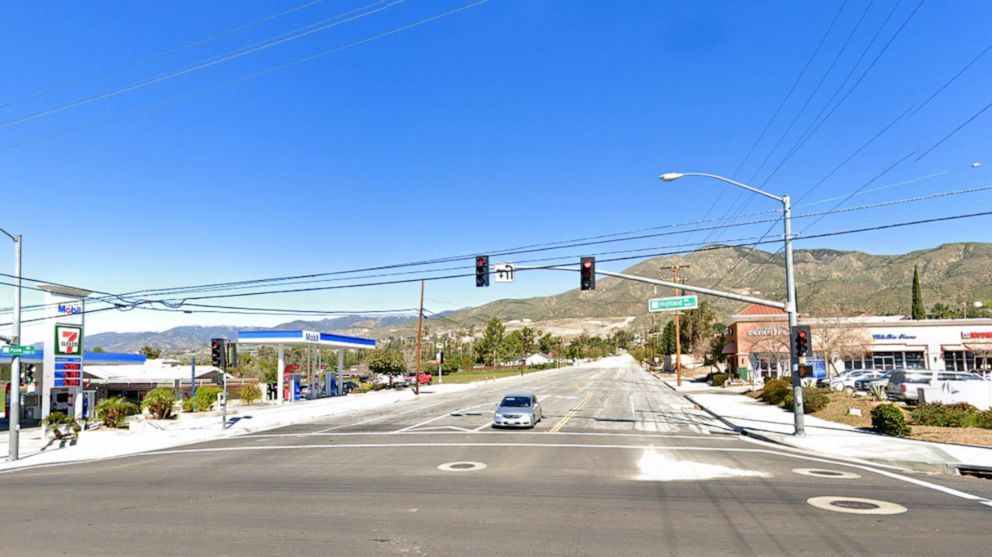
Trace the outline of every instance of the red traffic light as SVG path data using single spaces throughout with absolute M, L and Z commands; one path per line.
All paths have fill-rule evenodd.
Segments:
M 798 336 L 798 338 L 803 339 L 807 338 L 807 332 L 804 330 L 799 330 L 797 334 Z
M 584 268 L 589 269 L 592 267 L 593 261 L 589 259 L 585 259 L 584 261 L 583 259 L 583 264 Z

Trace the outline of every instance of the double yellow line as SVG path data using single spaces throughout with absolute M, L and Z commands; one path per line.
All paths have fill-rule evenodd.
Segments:
M 571 410 L 557 423 L 549 430 L 549 433 L 555 433 L 561 430 L 567 422 L 579 412 L 582 408 L 593 396 L 593 392 L 587 390 L 586 397 Z

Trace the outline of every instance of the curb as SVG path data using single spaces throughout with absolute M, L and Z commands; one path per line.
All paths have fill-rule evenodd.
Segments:
M 940 464 L 915 461 L 896 460 L 873 458 L 853 458 L 849 456 L 839 455 L 813 450 L 807 447 L 799 446 L 788 442 L 779 435 L 770 435 L 737 425 L 720 416 L 705 406 L 700 404 L 689 395 L 683 394 L 683 396 L 711 415 L 738 432 L 743 436 L 769 443 L 825 457 L 848 460 L 858 460 L 925 473 L 937 473 L 955 475 L 959 475 L 959 468 L 967 466 L 957 462 L 945 462 Z

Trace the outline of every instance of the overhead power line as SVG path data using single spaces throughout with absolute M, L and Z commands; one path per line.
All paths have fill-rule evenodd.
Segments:
M 219 33 L 133 61 L 106 71 L 73 81 L 67 82 L 45 90 L 39 91 L 29 95 L 0 104 L 0 109 L 7 108 L 14 105 L 71 89 L 84 84 L 99 80 L 184 51 L 189 50 L 264 24 L 305 9 L 320 3 L 325 0 L 311 0 L 304 3 L 283 11 Z
M 407 0 L 394 0 L 383 6 L 381 1 L 370 5 L 379 7 L 364 7 L 348 11 L 312 25 L 226 53 L 222 55 L 176 70 L 168 72 L 102 93 L 48 109 L 5 121 L 0 123 L 0 129 L 6 128 L 90 104 L 102 100 L 211 67 L 290 42 L 321 31 L 364 18 L 405 2 Z

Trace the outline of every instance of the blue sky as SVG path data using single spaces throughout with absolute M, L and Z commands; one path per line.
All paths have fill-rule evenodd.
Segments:
M 323 0 L 242 31 L 46 95 L 36 95 L 306 4 L 295 1 L 1 2 L 4 56 L 0 57 L 0 179 L 6 207 L 0 226 L 25 236 L 24 275 L 112 292 L 350 269 L 501 249 L 776 208 L 769 200 L 740 198 L 717 182 L 699 179 L 661 184 L 658 173 L 676 170 L 725 174 L 797 198 L 901 114 L 892 128 L 802 199 L 806 203 L 851 193 L 897 162 L 867 189 L 934 176 L 851 198 L 844 207 L 992 184 L 992 110 L 985 112 L 923 158 L 916 158 L 991 101 L 992 52 L 988 53 L 917 113 L 915 109 L 989 45 L 992 4 L 983 1 L 923 4 L 843 103 L 771 179 L 767 176 L 851 73 L 833 102 L 843 97 L 917 5 L 919 0 L 858 2 L 816 2 L 571 2 L 496 0 L 281 71 L 225 84 L 462 7 L 468 2 L 411 0 L 275 47 L 70 109 L 62 107 L 174 71 L 345 12 L 387 3 Z M 952 241 L 992 241 L 987 218 L 800 242 L 799 246 L 898 253 Z M 415 307 L 418 286 L 408 285 L 225 300 L 238 305 L 346 310 Z M 476 290 L 471 278 L 428 283 L 427 306 L 436 311 L 498 299 L 555 293 L 575 286 L 575 276 L 544 272 L 518 276 L 517 283 Z M 811 233 L 991 209 L 988 191 L 881 209 L 828 216 L 807 231 Z M 275 324 L 288 318 L 132 311 L 93 315 L 91 331 L 160 329 L 179 324 Z M 709 235 L 700 233 L 597 246 L 596 251 L 654 247 L 761 236 L 766 224 Z M 836 16 L 835 26 L 751 157 L 744 159 Z M 795 208 L 797 213 L 834 207 L 832 202 Z M 798 113 L 797 122 L 776 151 L 770 151 Z M 548 253 L 569 259 L 584 247 Z M 27 293 L 25 304 L 40 302 L 37 293 Z M 633 261 L 603 264 L 621 270 Z M 856 65 L 876 31 L 879 36 Z M 6 242 L 0 258 L 10 261 Z

